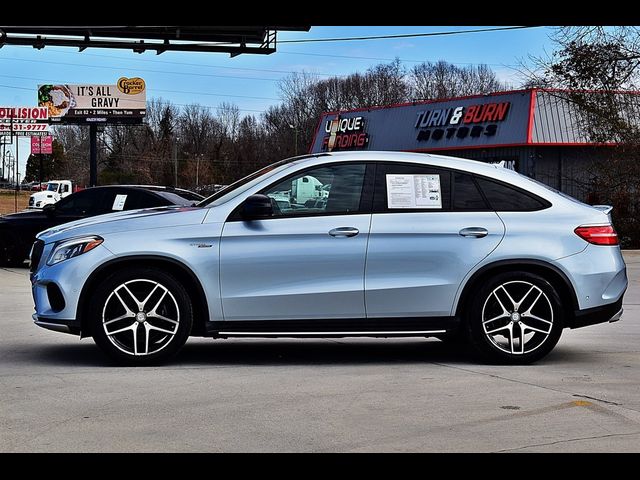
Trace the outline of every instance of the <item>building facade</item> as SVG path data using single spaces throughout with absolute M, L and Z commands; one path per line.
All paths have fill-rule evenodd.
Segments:
M 504 162 L 505 166 L 538 180 L 582 200 L 586 200 L 589 192 L 589 165 L 610 155 L 612 143 L 604 145 L 591 142 L 582 127 L 578 109 L 568 100 L 566 92 L 546 89 L 527 89 L 447 99 L 324 113 L 321 117 L 310 149 L 311 153 L 342 150 L 385 150 L 436 153 L 490 162 Z

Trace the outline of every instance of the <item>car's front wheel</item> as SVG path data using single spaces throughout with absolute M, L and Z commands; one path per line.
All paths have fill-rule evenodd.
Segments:
M 537 361 L 549 353 L 556 345 L 561 335 L 564 324 L 562 304 L 554 287 L 541 276 L 526 272 L 511 272 L 499 274 L 485 282 L 476 293 L 466 313 L 471 342 L 485 358 L 493 362 L 515 364 L 527 364 Z
M 99 285 L 94 293 L 90 310 L 91 331 L 95 342 L 102 350 L 119 363 L 131 365 L 147 365 L 161 363 L 176 353 L 185 343 L 190 333 L 193 320 L 193 311 L 190 298 L 184 287 L 174 277 L 157 269 L 139 268 L 118 272 L 110 276 Z

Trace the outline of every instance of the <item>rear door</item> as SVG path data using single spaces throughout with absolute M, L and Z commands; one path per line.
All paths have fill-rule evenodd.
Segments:
M 401 317 L 450 316 L 456 292 L 460 283 L 469 271 L 497 247 L 504 234 L 504 226 L 497 214 L 488 207 L 473 178 L 467 173 L 415 164 L 389 162 L 378 164 L 375 183 L 373 211 L 367 254 L 365 280 L 365 301 L 368 318 Z

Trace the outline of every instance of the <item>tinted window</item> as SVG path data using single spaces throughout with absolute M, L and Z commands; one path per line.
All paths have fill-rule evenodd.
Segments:
M 458 172 L 454 172 L 454 210 L 461 210 L 465 211 L 474 210 L 487 210 L 487 205 L 471 175 Z
M 448 170 L 427 166 L 396 163 L 377 164 L 374 200 L 374 213 L 388 212 L 433 211 L 451 210 L 451 175 Z M 401 193 L 387 192 L 389 184 L 399 192 L 402 188 L 397 188 L 397 183 L 404 181 L 412 192 L 406 195 L 407 204 L 397 208 L 402 202 Z
M 545 203 L 532 195 L 518 189 L 490 180 L 480 177 L 475 177 L 478 183 L 485 196 L 493 209 L 497 211 L 530 211 L 542 209 L 546 207 Z
M 186 198 L 184 199 L 197 202 L 202 201 L 204 197 L 194 192 L 189 191 L 185 190 L 176 190 L 175 193 L 181 197 Z
M 196 197 L 187 193 L 166 191 L 155 191 L 155 193 L 167 201 L 163 202 L 159 198 L 156 205 L 168 205 L 166 204 L 185 205 L 190 206 L 195 203 L 199 202 L 201 198 Z
M 366 168 L 366 164 L 339 164 L 313 168 L 299 173 L 266 189 L 263 193 L 271 198 L 274 209 L 274 217 L 294 215 L 335 214 L 357 213 L 360 209 L 360 204 L 363 188 Z
M 137 190 L 131 193 L 132 197 L 131 200 L 132 200 L 130 208 L 133 209 L 152 208 L 154 207 L 170 205 L 171 202 L 163 198 L 158 197 L 153 193 L 159 193 L 157 192 L 151 193 L 147 191 Z
M 130 191 L 117 188 L 110 187 L 104 189 L 104 195 L 96 210 L 96 214 L 103 214 L 110 213 L 114 211 L 129 210 L 130 208 L 131 200 L 129 195 Z M 116 196 L 118 196 L 118 205 L 114 205 L 116 202 Z M 114 206 L 118 207 L 114 210 Z
M 100 198 L 102 193 L 100 190 L 88 189 L 73 194 L 60 201 L 56 204 L 56 212 L 65 215 L 76 215 L 80 216 L 85 215 L 95 215 L 97 206 L 100 202 Z

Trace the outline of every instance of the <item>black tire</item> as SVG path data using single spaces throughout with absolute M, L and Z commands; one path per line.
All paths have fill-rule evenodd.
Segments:
M 25 261 L 29 253 L 23 254 L 20 253 L 21 248 L 16 244 L 17 240 L 15 240 L 13 236 L 7 237 L 9 238 L 0 239 L 0 267 L 26 267 Z
M 436 337 L 444 343 L 454 346 L 463 346 L 467 345 L 469 341 L 466 329 L 461 328 L 454 331 Z
M 92 296 L 92 304 L 89 310 L 89 324 L 94 341 L 108 356 L 119 364 L 135 366 L 155 365 L 165 362 L 181 349 L 190 335 L 193 322 L 193 311 L 191 299 L 182 284 L 169 274 L 154 268 L 133 268 L 112 274 L 97 286 Z M 142 312 L 136 302 L 123 287 L 124 283 L 139 302 L 149 296 Z M 122 301 L 135 316 L 143 312 L 145 317 L 126 317 L 120 320 L 113 320 L 129 314 Z M 164 313 L 156 317 L 160 312 L 151 311 L 155 307 Z M 133 330 L 125 330 L 130 323 Z M 110 326 L 104 324 L 112 319 Z M 106 329 L 110 330 L 111 335 L 107 335 Z
M 483 283 L 474 295 L 465 314 L 470 342 L 483 358 L 491 363 L 524 365 L 535 362 L 547 355 L 556 346 L 564 327 L 564 313 L 561 300 L 553 286 L 541 276 L 526 272 L 509 272 L 496 275 Z M 520 304 L 515 310 L 511 299 Z M 521 301 L 525 293 L 530 291 L 529 295 Z M 538 296 L 537 303 L 532 302 Z M 504 313 L 505 308 L 508 314 Z

